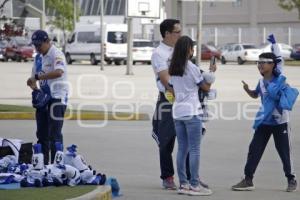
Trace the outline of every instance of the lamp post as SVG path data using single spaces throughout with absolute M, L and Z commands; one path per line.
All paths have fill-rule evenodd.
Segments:
M 66 41 L 65 36 L 66 38 L 65 29 L 65 19 L 64 14 L 62 20 L 63 35 L 63 53 L 65 53 L 66 45 Z M 65 8 L 65 0 L 63 0 L 63 5 Z M 65 11 L 66 10 L 62 11 L 65 12 Z
M 74 29 L 77 21 L 77 0 L 73 0 L 73 21 Z
M 133 75 L 132 62 L 133 61 L 132 56 L 132 51 L 133 35 L 132 22 L 132 18 L 130 17 L 127 18 L 128 28 L 128 32 L 127 49 L 127 60 L 126 75 Z

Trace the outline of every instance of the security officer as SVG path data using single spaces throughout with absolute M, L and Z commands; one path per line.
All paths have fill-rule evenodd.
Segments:
M 42 67 L 40 72 L 36 71 L 33 71 L 35 74 L 27 80 L 27 85 L 31 87 L 32 89 L 36 88 L 36 82 L 39 81 L 40 85 L 40 89 L 44 92 L 49 94 L 51 97 L 43 109 L 44 111 L 38 118 L 37 122 L 38 132 L 37 130 L 38 143 L 41 143 L 43 146 L 42 150 L 44 155 L 44 163 L 48 165 L 49 159 L 49 153 L 51 150 L 51 164 L 54 160 L 54 158 L 56 151 L 55 146 L 55 142 L 59 142 L 63 143 L 62 129 L 65 111 L 67 106 L 68 94 L 67 73 L 66 62 L 64 54 L 51 43 L 47 33 L 42 30 L 38 30 L 33 33 L 32 38 L 32 43 L 35 47 L 37 52 L 42 55 Z

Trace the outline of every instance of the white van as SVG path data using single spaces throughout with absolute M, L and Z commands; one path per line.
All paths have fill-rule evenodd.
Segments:
M 92 65 L 97 65 L 101 58 L 100 52 L 101 52 L 100 44 L 101 40 L 100 29 L 100 24 L 98 23 L 94 23 L 90 24 L 77 24 L 77 25 L 74 31 L 71 36 L 68 40 L 65 51 L 66 60 L 68 64 L 72 64 L 73 61 L 77 60 L 81 61 L 82 60 L 88 60 L 90 61 Z
M 100 22 L 95 22 L 91 24 L 77 24 L 76 28 L 67 43 L 65 53 L 68 64 L 72 64 L 73 61 L 78 60 L 90 60 L 92 65 L 96 65 L 100 62 L 101 58 L 101 29 Z M 109 65 L 113 62 L 117 65 L 119 65 L 127 60 L 127 24 L 104 24 L 104 59 Z
M 125 63 L 127 59 L 127 25 L 125 24 L 108 24 L 104 25 L 104 30 L 105 36 L 104 34 L 105 44 L 104 42 L 105 55 L 104 57 L 107 64 L 111 64 L 113 61 L 116 65 L 120 65 L 123 61 L 125 65 Z

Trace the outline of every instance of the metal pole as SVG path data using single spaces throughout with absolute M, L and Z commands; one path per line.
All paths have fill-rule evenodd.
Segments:
M 62 26 L 63 29 L 63 53 L 65 53 L 66 45 L 66 40 L 65 25 L 65 18 L 64 15 L 62 21 L 63 25 L 62 23 L 63 27 Z M 63 0 L 63 5 L 65 8 L 65 0 Z M 65 13 L 65 10 L 64 11 Z
M 292 41 L 291 38 L 292 32 L 291 27 L 288 27 L 288 45 L 291 45 Z
M 133 75 L 132 64 L 133 60 L 132 59 L 132 51 L 133 37 L 132 20 L 132 18 L 128 17 L 130 18 L 127 18 L 128 27 L 128 31 L 127 48 L 127 62 L 126 75 Z
M 146 29 L 146 25 L 144 24 L 142 24 L 142 39 L 148 39 Z
M 263 43 L 267 42 L 266 41 L 266 27 L 263 27 Z
M 45 28 L 45 0 L 43 0 L 43 5 L 41 19 L 41 29 L 44 30 Z
M 202 9 L 203 11 L 202 6 L 202 0 L 198 0 L 197 5 L 198 3 L 198 16 L 197 33 L 197 54 L 196 56 L 197 60 L 196 62 L 198 66 L 200 65 L 201 61 L 201 53 L 202 37 Z
M 238 30 L 238 43 L 241 43 L 242 41 L 242 28 L 239 27 Z
M 218 29 L 216 26 L 214 30 L 215 30 L 215 46 L 218 46 Z
M 105 41 L 104 36 L 104 18 L 103 20 L 104 16 L 104 7 L 103 9 L 104 3 L 103 4 L 104 0 L 101 0 L 101 26 L 100 24 L 101 28 L 101 61 L 100 70 L 103 71 L 104 69 L 104 39 Z

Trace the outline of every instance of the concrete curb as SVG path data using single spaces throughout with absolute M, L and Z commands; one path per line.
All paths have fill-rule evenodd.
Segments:
M 149 120 L 149 115 L 144 113 L 130 113 L 114 112 L 116 113 L 108 112 L 88 112 L 84 111 L 86 112 L 80 112 L 74 113 L 76 112 L 70 113 L 66 113 L 65 118 L 67 120 L 111 120 L 128 121 L 132 121 L 145 120 L 143 121 Z M 0 120 L 34 120 L 35 118 L 35 113 L 33 112 L 0 112 Z
M 112 200 L 111 189 L 111 187 L 109 186 L 98 186 L 97 188 L 92 191 L 81 196 L 70 199 L 67 200 Z

